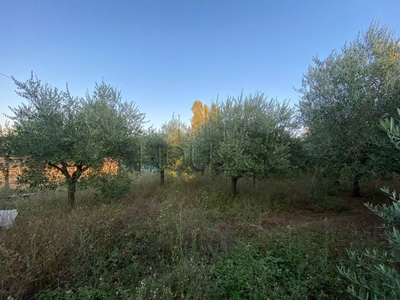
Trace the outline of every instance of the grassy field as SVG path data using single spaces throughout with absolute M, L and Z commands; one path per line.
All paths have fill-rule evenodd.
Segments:
M 10 230 L 0 230 L 0 299 L 351 299 L 346 290 L 348 282 L 338 274 L 337 266 L 347 261 L 346 248 L 358 250 L 384 244 L 379 226 L 381 221 L 364 206 L 365 202 L 381 203 L 387 199 L 378 190 L 384 184 L 379 181 L 364 183 L 364 197 L 360 199 L 350 198 L 351 187 L 344 185 L 335 186 L 331 181 L 315 183 L 308 175 L 293 179 L 270 179 L 253 184 L 243 179 L 239 180 L 239 195 L 234 201 L 229 198 L 229 180 L 220 177 L 202 176 L 187 181 L 174 179 L 161 188 L 156 175 L 147 173 L 134 179 L 130 195 L 118 200 L 100 200 L 91 189 L 81 189 L 77 196 L 77 207 L 72 210 L 68 207 L 65 189 L 40 193 L 29 199 L 7 200 L 4 193 L 0 202 L 0 209 L 18 209 L 19 215 Z

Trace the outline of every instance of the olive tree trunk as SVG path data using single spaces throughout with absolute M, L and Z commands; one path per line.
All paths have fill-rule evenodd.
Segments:
M 161 169 L 160 172 L 160 185 L 163 186 L 164 186 L 165 182 L 165 173 L 164 169 Z
M 239 178 L 237 177 L 231 177 L 231 198 L 234 199 L 236 198 L 237 192 L 237 183 Z
M 360 184 L 358 176 L 356 176 L 353 181 L 353 197 L 360 198 L 358 197 L 362 197 L 361 194 L 360 188 Z
M 88 168 L 80 164 L 73 166 L 76 168 L 72 175 L 68 172 L 68 164 L 64 162 L 60 166 L 56 164 L 52 163 L 48 163 L 48 165 L 56 169 L 62 173 L 65 177 L 68 185 L 68 202 L 72 209 L 75 205 L 76 191 L 76 186 L 78 181 L 81 176 Z
M 6 155 L 5 157 L 4 172 L 4 182 L 5 186 L 4 186 L 6 191 L 10 190 L 10 179 L 9 181 L 10 175 L 10 159 L 9 155 Z
M 71 179 L 68 183 L 68 202 L 72 209 L 75 205 L 76 191 L 76 182 L 72 180 Z

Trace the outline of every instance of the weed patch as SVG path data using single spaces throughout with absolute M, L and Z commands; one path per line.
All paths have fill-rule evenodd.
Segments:
M 34 198 L 0 203 L 5 208 L 18 209 L 19 215 L 9 230 L 0 230 L 0 300 L 11 296 L 15 299 L 264 299 L 348 299 L 345 279 L 339 276 L 335 266 L 339 262 L 347 259 L 343 249 L 351 241 L 351 249 L 362 248 L 373 241 L 374 220 L 367 216 L 367 209 L 336 194 L 318 202 L 318 209 L 310 208 L 314 200 L 310 199 L 310 180 L 294 179 L 257 181 L 255 187 L 251 181 L 239 181 L 239 194 L 233 202 L 229 196 L 229 185 L 226 191 L 221 186 L 230 182 L 223 178 L 205 176 L 187 180 L 167 181 L 164 187 L 159 186 L 157 174 L 139 175 L 132 184 L 130 195 L 118 199 L 110 194 L 110 199 L 95 198 L 95 190 L 88 188 L 78 191 L 76 208 L 72 210 L 68 207 L 63 189 L 37 193 Z M 339 209 L 343 206 L 352 210 Z

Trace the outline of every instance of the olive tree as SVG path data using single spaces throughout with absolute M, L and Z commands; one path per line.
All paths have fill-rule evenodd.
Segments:
M 399 39 L 395 38 L 393 32 L 384 26 L 379 26 L 378 22 L 373 22 L 367 31 L 361 34 L 351 43 L 346 43 L 340 51 L 334 51 L 324 60 L 314 57 L 313 64 L 309 66 L 307 73 L 303 75 L 302 86 L 298 91 L 300 92 L 299 110 L 301 114 L 301 120 L 308 131 L 307 138 L 314 148 L 314 153 L 321 165 L 329 167 L 341 175 L 347 174 L 353 182 L 353 196 L 360 196 L 360 180 L 368 174 L 379 169 L 389 171 L 391 164 L 387 158 L 387 152 L 390 148 L 386 139 L 379 131 L 375 121 L 394 113 L 399 102 L 400 51 Z
M 237 97 L 229 97 L 219 104 L 214 117 L 210 113 L 210 119 L 202 128 L 203 133 L 199 133 L 198 137 L 204 139 L 203 154 L 210 157 L 211 162 L 215 169 L 222 171 L 225 175 L 231 179 L 231 192 L 232 198 L 236 197 L 238 180 L 242 177 L 264 177 L 273 172 L 289 168 L 289 147 L 285 141 L 285 137 L 292 125 L 294 110 L 289 107 L 288 102 L 279 103 L 276 99 L 268 100 L 262 92 L 246 96 L 242 94 Z
M 160 185 L 164 187 L 165 179 L 165 171 L 168 166 L 169 161 L 168 156 L 168 145 L 166 141 L 166 136 L 161 131 L 157 131 L 153 128 L 149 128 L 145 134 L 142 139 L 143 149 L 144 154 L 143 157 L 143 166 L 148 169 L 152 170 L 154 169 L 158 171 L 160 176 Z
M 217 153 L 215 152 L 220 141 L 220 138 L 223 134 L 219 125 L 222 120 L 220 111 L 216 103 L 213 103 L 210 110 L 206 105 L 202 106 L 202 112 L 207 111 L 202 116 L 201 122 L 196 123 L 192 121 L 191 131 L 191 135 L 186 146 L 189 154 L 191 167 L 196 171 L 204 175 L 206 169 L 218 171 L 214 163 Z M 192 109 L 194 115 L 191 120 L 196 119 L 196 110 Z M 198 100 L 194 103 L 200 103 Z
M 349 280 L 348 290 L 354 296 L 359 299 L 399 299 L 400 279 L 400 274 L 398 266 L 400 259 L 400 195 L 394 191 L 392 192 L 387 188 L 380 189 L 393 201 L 390 205 L 385 204 L 381 205 L 365 204 L 369 209 L 384 220 L 385 236 L 389 245 L 390 251 L 379 249 L 367 249 L 360 254 L 353 251 L 347 250 L 350 261 L 350 266 L 346 267 L 342 265 L 338 267 L 340 273 Z M 380 120 L 380 126 L 387 134 L 399 152 L 400 149 L 400 128 L 392 117 L 391 119 Z M 393 164 L 399 164 L 399 161 L 393 160 Z
M 73 97 L 68 90 L 62 91 L 47 84 L 43 84 L 37 77 L 32 74 L 30 79 L 25 82 L 21 82 L 13 78 L 17 88 L 16 94 L 28 100 L 17 107 L 11 109 L 14 115 L 9 117 L 14 121 L 17 154 L 24 160 L 22 180 L 32 186 L 45 185 L 55 182 L 51 177 L 47 176 L 46 169 L 52 169 L 61 174 L 68 186 L 68 201 L 72 207 L 75 203 L 76 185 L 81 176 L 90 169 L 95 170 L 101 168 L 106 158 L 122 160 L 141 132 L 144 115 L 140 112 L 133 102 L 126 102 L 122 100 L 121 92 L 105 83 L 96 84 L 92 94 L 87 93 L 85 97 Z
M 142 140 L 144 156 L 143 157 L 143 165 L 148 168 L 157 170 L 160 175 L 160 183 L 162 187 L 165 182 L 165 172 L 168 168 L 172 171 L 178 171 L 186 166 L 187 149 L 186 148 L 188 132 L 189 131 L 184 124 L 183 124 L 177 119 L 173 117 L 170 121 L 162 125 L 161 130 L 155 130 L 153 127 L 148 129 Z

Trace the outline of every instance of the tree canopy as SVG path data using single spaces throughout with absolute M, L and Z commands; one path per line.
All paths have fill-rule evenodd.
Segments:
M 255 176 L 263 177 L 272 172 L 288 168 L 289 164 L 288 158 L 289 156 L 287 138 L 293 121 L 294 109 L 289 108 L 288 102 L 279 103 L 275 98 L 268 101 L 264 93 L 257 93 L 246 96 L 242 94 L 237 97 L 228 97 L 225 101 L 216 104 L 216 108 L 211 111 L 209 119 L 194 136 L 194 142 L 195 148 L 192 155 L 196 157 L 196 161 L 201 161 L 203 166 L 209 163 L 213 169 L 224 173 L 232 182 L 232 197 L 236 197 L 236 186 L 238 178 Z
M 165 170 L 170 169 L 168 170 L 176 174 L 186 166 L 186 149 L 188 134 L 189 131 L 184 124 L 181 124 L 179 120 L 173 117 L 170 121 L 162 125 L 161 130 L 156 130 L 153 128 L 149 128 L 143 137 L 142 141 L 144 146 L 144 164 L 147 168 L 159 170 L 160 178 L 161 185 L 164 185 Z
M 193 104 L 191 109 L 193 113 L 193 117 L 190 119 L 191 123 L 191 129 L 192 133 L 196 132 L 208 119 L 210 114 L 210 111 L 207 105 L 203 104 L 200 100 L 196 100 Z
M 129 149 L 133 148 L 142 129 L 144 114 L 140 113 L 134 102 L 123 102 L 121 93 L 116 89 L 104 83 L 95 84 L 95 90 L 91 96 L 88 92 L 85 97 L 73 97 L 67 87 L 65 91 L 60 90 L 42 82 L 32 74 L 30 79 L 25 82 L 21 82 L 13 78 L 17 88 L 17 94 L 26 99 L 28 103 L 23 103 L 19 106 L 11 109 L 15 116 L 9 116 L 14 122 L 14 128 L 17 139 L 17 154 L 24 159 L 23 179 L 32 186 L 45 185 L 52 181 L 45 173 L 46 168 L 56 169 L 65 179 L 68 185 L 68 197 L 70 204 L 74 205 L 75 199 L 76 183 L 83 173 L 90 169 L 99 169 L 103 164 L 105 158 L 113 158 L 121 160 L 132 153 Z
M 379 136 L 377 121 L 395 113 L 399 101 L 400 51 L 400 45 L 399 40 L 394 38 L 393 33 L 386 27 L 373 22 L 367 31 L 358 35 L 354 41 L 344 45 L 341 51 L 334 51 L 324 60 L 314 57 L 314 64 L 309 67 L 307 73 L 303 75 L 302 86 L 299 90 L 300 94 L 299 108 L 303 124 L 308 130 L 308 139 L 315 149 L 314 153 L 320 163 L 333 169 L 341 176 L 347 175 L 353 180 L 354 188 L 353 196 L 360 196 L 359 179 L 378 168 L 390 168 L 390 162 L 384 158 L 387 150 L 392 148 L 382 134 Z

